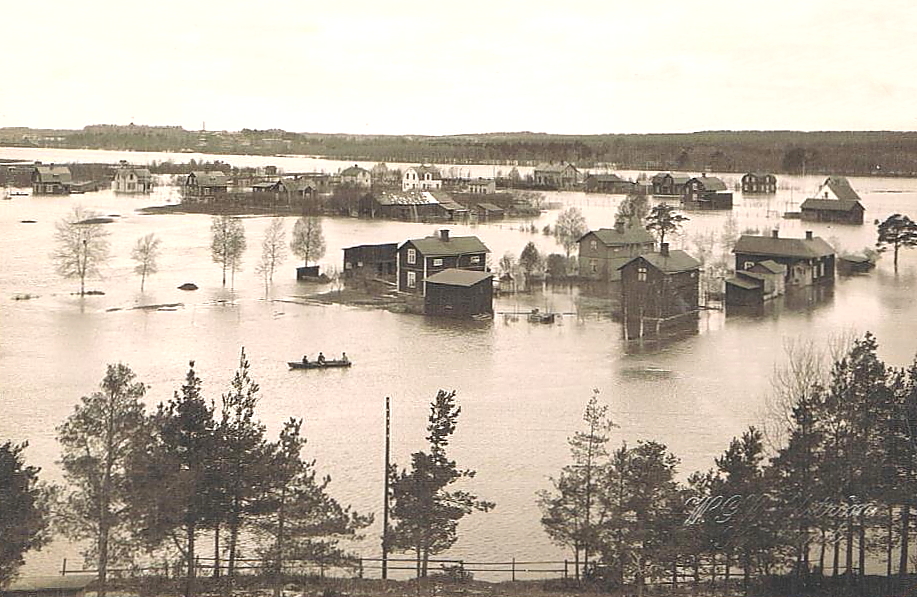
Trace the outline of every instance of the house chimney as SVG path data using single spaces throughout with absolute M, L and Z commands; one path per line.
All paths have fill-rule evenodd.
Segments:
M 805 233 L 806 237 L 805 235 L 806 240 L 813 240 L 813 232 L 811 231 L 806 231 Z
M 772 238 L 776 238 L 775 239 L 779 237 L 779 231 L 778 229 L 774 229 L 773 231 L 772 229 Z
M 441 229 L 440 232 L 440 239 L 444 242 L 448 242 L 449 240 L 449 230 L 447 229 Z
M 660 255 L 664 257 L 668 257 L 669 255 L 669 243 L 661 243 L 660 246 Z

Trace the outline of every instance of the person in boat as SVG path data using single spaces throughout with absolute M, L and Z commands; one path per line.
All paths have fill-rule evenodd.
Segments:
M 320 352 L 317 357 L 317 361 L 320 365 L 324 365 L 326 361 L 326 360 L 322 352 Z
M 308 364 L 308 359 L 307 355 L 303 355 L 302 359 L 302 363 L 305 365 Z
M 346 352 L 342 352 L 342 362 L 346 363 L 348 362 L 348 358 L 346 354 Z

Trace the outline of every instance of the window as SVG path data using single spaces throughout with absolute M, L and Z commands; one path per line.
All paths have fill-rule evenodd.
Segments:
M 476 264 L 480 263 L 481 257 L 479 256 L 471 256 L 470 259 L 470 263 L 475 264 Z
M 637 277 L 638 281 L 646 281 L 647 279 L 647 268 L 642 266 L 637 268 Z
M 751 261 L 747 261 L 745 262 L 744 263 L 744 269 L 749 270 L 747 269 L 751 269 L 755 264 L 755 262 Z
M 407 263 L 410 264 L 416 264 L 416 249 L 410 247 L 407 251 Z
M 590 249 L 594 251 L 597 250 L 597 241 L 595 240 L 591 240 L 590 243 Z
M 589 263 L 591 272 L 593 273 L 597 273 L 598 269 L 598 260 L 596 259 L 590 259 Z
M 432 263 L 433 267 L 441 267 L 443 264 L 443 259 L 441 258 L 434 258 Z
M 410 288 L 415 288 L 416 286 L 416 272 L 407 272 L 407 287 Z

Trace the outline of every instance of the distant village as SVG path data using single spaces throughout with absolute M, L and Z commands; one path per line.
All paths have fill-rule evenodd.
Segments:
M 355 164 L 337 173 L 282 173 L 272 166 L 236 173 L 219 170 L 194 170 L 175 179 L 181 190 L 181 209 L 217 214 L 253 211 L 309 216 L 328 215 L 441 223 L 442 228 L 436 236 L 344 248 L 342 271 L 346 280 L 379 280 L 423 305 L 418 309 L 429 315 L 469 318 L 493 318 L 494 294 L 517 291 L 521 284 L 510 271 L 493 274 L 488 265 L 489 248 L 475 236 L 451 236 L 447 226 L 537 215 L 545 208 L 540 190 L 568 190 L 670 199 L 683 210 L 731 210 L 734 194 L 721 179 L 711 175 L 685 176 L 664 172 L 638 180 L 627 180 L 611 173 L 584 174 L 571 163 L 540 164 L 525 178 L 513 168 L 508 175 L 493 178 L 445 177 L 440 169 L 426 163 L 395 170 L 381 163 L 368 170 Z M 576 242 L 578 252 L 563 282 L 602 286 L 614 299 L 616 314 L 622 318 L 625 338 L 641 338 L 696 324 L 699 313 L 716 297 L 721 307 L 756 308 L 791 289 L 832 284 L 838 266 L 858 271 L 873 266 L 869 258 L 858 254 L 839 258 L 827 241 L 807 231 L 803 238 L 742 234 L 732 247 L 734 274 L 723 278 L 718 289 L 701 288 L 702 262 L 683 250 L 672 249 L 643 227 L 618 221 L 614 227 L 585 231 Z M 77 183 L 67 165 L 8 165 L 7 179 L 28 169 L 33 194 L 65 194 L 85 192 L 108 186 L 116 193 L 143 194 L 154 190 L 154 178 L 150 170 L 123 162 L 114 168 L 110 182 Z M 807 221 L 862 225 L 865 210 L 857 194 L 844 177 L 831 176 L 796 210 L 783 216 Z M 771 173 L 747 172 L 741 179 L 742 194 L 774 194 L 778 179 Z M 536 311 L 526 314 L 531 322 L 552 323 L 555 314 Z M 319 276 L 318 266 L 299 268 L 301 278 Z

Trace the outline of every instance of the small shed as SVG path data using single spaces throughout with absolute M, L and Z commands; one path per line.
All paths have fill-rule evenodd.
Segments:
M 450 268 L 426 278 L 426 292 L 424 302 L 424 314 L 464 318 L 479 315 L 493 315 L 493 289 L 492 274 L 485 272 Z
M 66 575 L 22 577 L 12 582 L 6 589 L 0 590 L 0 597 L 83 597 L 88 586 L 96 580 L 96 576 L 85 575 Z
M 344 276 L 350 278 L 359 274 L 377 276 L 394 277 L 397 272 L 397 243 L 388 243 L 384 244 L 368 244 L 344 248 Z

